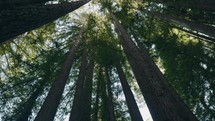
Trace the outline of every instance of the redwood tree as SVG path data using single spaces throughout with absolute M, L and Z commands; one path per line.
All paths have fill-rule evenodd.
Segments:
M 137 47 L 126 31 L 115 16 L 110 12 L 111 17 L 117 30 L 120 40 L 121 43 L 125 53 L 131 66 L 141 91 L 148 106 L 154 121 L 197 121 L 197 118 L 195 116 L 189 109 L 181 99 L 174 89 L 168 84 L 163 75 L 156 65 L 152 60 L 146 50 L 145 48 L 145 50 L 141 52 Z
M 72 47 L 69 51 L 69 53 L 61 68 L 61 69 L 55 80 L 53 82 L 50 90 L 40 110 L 35 119 L 35 121 L 53 121 L 54 117 L 61 99 L 62 95 L 62 94 L 64 90 L 65 85 L 69 76 L 70 71 L 74 61 L 75 55 L 75 53 L 79 44 L 79 42 L 83 34 L 84 29 L 82 28 L 78 35 L 77 40 L 73 41 L 73 43 Z
M 0 43 L 4 42 L 17 36 L 26 32 L 34 29 L 53 21 L 62 16 L 82 6 L 86 3 L 89 2 L 84 0 L 82 1 L 78 1 L 74 2 L 57 4 L 43 5 L 32 5 L 22 6 L 11 9 L 1 10 L 0 13 L 0 19 L 1 17 L 0 26 Z

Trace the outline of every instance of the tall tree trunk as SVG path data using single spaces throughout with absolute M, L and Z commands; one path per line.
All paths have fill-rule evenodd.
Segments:
M 87 59 L 86 55 L 87 57 L 86 46 L 83 51 L 82 59 L 81 64 L 79 71 L 79 74 L 78 79 L 76 83 L 76 89 L 73 102 L 72 109 L 70 115 L 69 121 L 80 121 L 81 115 L 82 117 L 81 106 L 82 106 L 84 102 L 83 98 L 84 94 L 84 83 L 86 71 Z
M 94 106 L 93 120 L 94 121 L 98 121 L 98 116 L 99 106 L 99 102 L 101 87 L 101 81 L 100 83 L 101 80 L 100 79 L 102 75 L 101 74 L 102 72 L 100 71 L 102 71 L 100 67 L 99 72 L 99 73 L 97 81 L 96 97 L 96 100 Z
M 24 106 L 22 107 L 21 108 L 21 112 L 19 116 L 17 117 L 16 121 L 28 121 L 28 119 L 31 114 L 32 108 L 34 107 L 36 100 L 43 90 L 46 82 L 44 79 L 43 81 L 41 81 L 39 86 L 36 90 L 36 91 L 32 93 L 28 100 L 26 101 Z
M 161 3 L 166 5 L 167 6 L 179 7 L 188 8 L 198 9 L 202 10 L 215 11 L 215 6 L 214 8 L 215 4 L 215 1 L 173 1 L 175 2 L 168 0 L 149 0 L 156 3 Z
M 73 44 L 65 61 L 62 66 L 60 71 L 55 80 L 54 80 L 50 90 L 40 110 L 35 119 L 35 121 L 53 121 L 55 115 L 63 93 L 65 85 L 69 76 L 70 71 L 74 61 L 76 51 L 80 40 L 84 30 L 84 28 L 82 28 L 78 35 L 77 40 L 73 41 Z
M 108 69 L 106 66 L 105 70 L 107 83 L 108 97 L 108 109 L 110 116 L 109 115 L 110 119 L 107 121 L 116 121 L 114 110 L 113 100 L 113 96 L 111 87 L 111 83 L 110 78 L 108 73 Z
M 132 121 L 143 121 L 142 117 L 137 104 L 135 100 L 134 96 L 126 79 L 126 77 L 122 69 L 120 64 L 117 64 L 116 67 L 120 80 L 123 90 L 125 96 L 129 111 Z
M 81 117 L 81 121 L 91 121 L 91 109 L 92 97 L 92 93 L 93 79 L 94 63 L 94 54 L 92 54 L 93 56 L 91 58 L 90 63 L 87 69 L 85 84 L 84 89 L 84 94 L 85 92 L 84 99 L 85 102 L 82 107 L 84 108 L 82 108 L 83 116 Z
M 0 9 L 9 9 L 14 8 L 18 6 L 23 6 L 37 4 L 43 4 L 47 2 L 48 1 L 52 1 L 50 0 L 1 0 L 0 3 Z
M 191 36 L 198 37 L 203 40 L 210 43 L 215 43 L 215 38 L 208 37 L 203 35 L 201 35 L 197 33 L 195 33 L 191 31 L 178 27 L 174 26 L 173 28 L 175 28 L 179 30 L 183 31 L 191 35 Z
M 57 4 L 47 5 L 30 5 L 21 7 L 17 7 L 13 9 L 5 10 L 1 10 L 0 13 L 0 19 L 1 17 L 0 24 L 0 43 L 4 42 L 9 39 L 11 39 L 23 33 L 34 29 L 53 21 L 54 20 L 82 6 L 89 1 L 79 1 L 68 3 Z
M 157 17 L 157 18 L 166 20 L 180 26 L 188 28 L 199 32 L 203 33 L 207 35 L 215 38 L 215 28 L 211 26 L 205 25 L 200 23 L 196 23 L 189 21 L 185 19 L 178 18 L 173 16 L 166 15 L 158 12 L 151 11 L 144 9 L 142 9 L 140 10 L 149 15 L 151 15 Z
M 120 37 L 120 41 L 123 47 L 125 53 L 131 66 L 138 83 L 139 86 L 142 93 L 143 94 L 152 116 L 154 121 L 197 121 L 197 118 L 195 116 L 184 103 L 174 89 L 168 84 L 163 75 L 160 71 L 156 65 L 151 59 L 149 55 L 146 50 L 146 49 L 141 52 L 137 47 L 126 31 L 115 16 L 110 12 L 110 14 Z

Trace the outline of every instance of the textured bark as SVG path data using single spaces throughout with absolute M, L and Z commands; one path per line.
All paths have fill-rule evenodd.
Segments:
M 35 121 L 53 121 L 55 115 L 63 93 L 65 85 L 69 76 L 70 71 L 74 61 L 76 51 L 84 29 L 82 28 L 77 38 L 77 40 L 73 41 L 73 44 L 65 61 L 62 66 L 60 71 L 55 80 L 54 80 L 50 90 L 40 110 L 35 119 Z
M 115 16 L 110 12 L 111 16 L 113 20 L 118 33 L 120 37 L 120 41 L 124 50 L 125 53 L 131 66 L 141 91 L 148 106 L 154 121 L 197 121 L 197 118 L 195 116 L 189 109 L 181 99 L 174 89 L 168 84 L 163 75 L 158 68 L 154 62 L 153 62 L 145 48 L 142 52 L 137 48 L 137 47 L 126 31 Z
M 207 42 L 214 43 L 215 43 L 215 38 L 208 37 L 203 35 L 201 35 L 197 33 L 195 33 L 191 31 L 178 27 L 172 27 L 175 28 L 179 30 L 183 31 L 191 35 L 192 36 L 197 37 Z
M 111 118 L 107 121 L 116 121 L 114 110 L 113 99 L 113 95 L 111 87 L 111 83 L 110 78 L 108 72 L 108 68 L 107 67 L 105 68 L 106 70 L 105 69 L 107 83 L 108 97 L 108 109 L 110 117 L 109 115 L 109 118 Z
M 84 102 L 83 98 L 84 94 L 84 83 L 86 71 L 87 59 L 87 55 L 86 48 L 84 48 L 82 57 L 81 66 L 80 66 L 78 79 L 76 83 L 76 89 L 73 102 L 72 109 L 70 115 L 69 121 L 82 121 L 80 120 L 82 115 L 81 109 L 81 105 L 82 106 Z
M 80 7 L 86 3 L 88 2 L 86 1 L 76 1 L 78 2 L 64 3 L 60 4 L 44 5 L 31 5 L 19 7 L 13 8 L 15 9 L 1 10 L 0 13 L 0 39 L 0 43 L 4 42 L 9 39 L 11 39 L 17 36 L 26 32 L 34 29 L 53 21 L 62 16 Z
M 126 100 L 129 111 L 131 118 L 132 121 L 143 121 L 142 117 L 137 104 L 135 100 L 134 96 L 126 79 L 126 77 L 122 69 L 120 64 L 117 64 L 116 67 L 120 80 L 123 90 Z
M 189 21 L 188 20 L 179 18 L 172 16 L 167 15 L 157 12 L 150 11 L 145 9 L 142 9 L 140 10 L 149 15 L 151 15 L 157 17 L 157 18 L 166 20 L 180 26 L 188 28 L 199 32 L 203 33 L 207 35 L 215 38 L 215 28 L 211 26 L 205 25 L 200 23 L 196 23 Z
M 9 9 L 14 8 L 18 6 L 23 6 L 37 4 L 43 4 L 47 2 L 48 1 L 52 1 L 50 0 L 0 0 L 0 9 Z
M 31 114 L 32 108 L 34 107 L 36 100 L 42 92 L 44 88 L 46 81 L 42 81 L 41 83 L 40 81 L 40 86 L 37 88 L 35 92 L 33 92 L 23 107 L 21 107 L 21 111 L 22 110 L 20 114 L 17 118 L 16 121 L 28 121 L 28 119 Z
M 91 110 L 92 96 L 92 92 L 93 78 L 94 62 L 94 57 L 93 55 L 90 61 L 90 63 L 87 69 L 85 84 L 84 89 L 84 94 L 85 92 L 84 99 L 85 103 L 84 103 L 82 107 L 83 107 L 82 110 L 83 114 L 81 118 L 81 121 L 91 121 Z
M 99 102 L 101 87 L 101 82 L 100 81 L 101 75 L 102 71 L 101 73 L 101 68 L 100 68 L 97 82 L 96 96 L 96 100 L 94 106 L 93 120 L 94 121 L 98 121 L 98 116 L 99 106 Z
M 215 11 L 215 6 L 214 8 L 215 4 L 215 1 L 175 1 L 173 2 L 169 0 L 149 0 L 156 3 L 161 3 L 166 5 L 166 6 L 181 7 L 186 8 L 190 8 L 204 10 L 211 11 Z

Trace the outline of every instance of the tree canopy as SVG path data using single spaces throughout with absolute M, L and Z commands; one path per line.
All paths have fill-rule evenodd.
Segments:
M 37 0 L 30 1 L 28 0 L 0 1 L 0 100 L 0 120 L 5 121 L 10 121 L 14 120 L 19 121 L 47 121 L 58 120 L 81 121 L 141 121 L 145 120 L 164 121 L 215 121 L 215 22 L 215 2 L 212 0 L 192 0 L 188 1 L 184 0 L 137 0 L 95 0 L 67 1 L 61 0 L 57 1 Z M 145 117 L 141 104 L 148 106 L 151 117 Z

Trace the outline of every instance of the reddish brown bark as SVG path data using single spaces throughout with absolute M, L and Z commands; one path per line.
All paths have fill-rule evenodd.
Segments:
M 119 22 L 117 18 L 111 13 L 110 13 L 116 28 L 119 36 L 121 37 L 120 40 L 121 43 L 125 53 L 131 66 L 139 86 L 141 91 L 148 106 L 154 121 L 197 121 L 197 118 L 195 116 L 189 109 L 181 99 L 174 89 L 168 84 L 163 75 L 158 68 L 154 62 L 153 62 L 145 48 L 142 52 L 141 52 L 137 46 L 135 44 L 121 24 Z
M 35 119 L 35 121 L 53 121 L 54 117 L 61 99 L 62 95 L 62 94 L 64 90 L 65 85 L 69 76 L 70 70 L 73 64 L 73 62 L 75 57 L 75 53 L 77 49 L 79 42 L 83 33 L 83 28 L 82 28 L 78 36 L 76 41 L 73 41 L 73 45 L 69 52 L 69 53 L 61 68 L 61 69 L 55 80 L 54 80 L 50 90 L 40 110 Z
M 79 74 L 78 79 L 76 83 L 76 89 L 73 102 L 72 109 L 70 115 L 69 121 L 82 121 L 80 120 L 82 115 L 81 106 L 82 106 L 84 102 L 83 98 L 84 94 L 84 83 L 86 71 L 87 59 L 86 55 L 87 57 L 86 47 L 83 51 L 82 59 L 81 64 L 79 71 Z
M 142 117 L 137 104 L 135 100 L 134 96 L 131 90 L 125 75 L 123 71 L 123 69 L 122 69 L 120 64 L 117 64 L 116 67 L 120 80 L 123 90 L 126 100 L 129 111 L 131 118 L 132 121 L 143 121 Z

